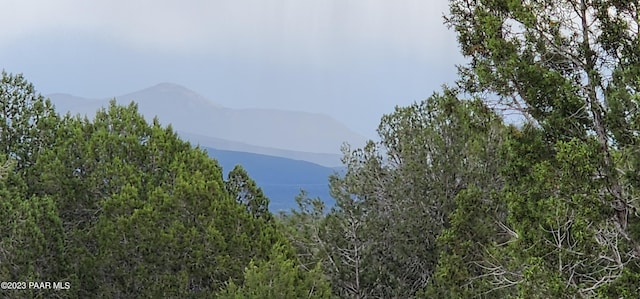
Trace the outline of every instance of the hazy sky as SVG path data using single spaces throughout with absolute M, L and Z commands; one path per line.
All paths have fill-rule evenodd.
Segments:
M 380 118 L 383 114 L 392 112 L 395 105 L 406 105 L 428 97 L 444 83 L 452 83 L 456 77 L 455 65 L 463 62 L 458 50 L 454 32 L 444 26 L 442 16 L 447 10 L 447 0 L 118 0 L 102 1 L 66 0 L 3 0 L 3 7 L 0 11 L 0 67 L 11 73 L 22 73 L 44 94 L 63 92 L 85 97 L 104 98 L 131 92 L 163 82 L 179 83 L 224 106 L 235 108 L 254 107 L 309 111 L 329 114 L 365 136 L 373 138 Z

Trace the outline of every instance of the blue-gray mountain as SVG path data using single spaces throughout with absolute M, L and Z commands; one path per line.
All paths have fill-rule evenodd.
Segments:
M 334 200 L 329 193 L 328 177 L 334 173 L 342 170 L 338 168 L 331 168 L 304 161 L 251 153 L 221 150 L 203 147 L 210 155 L 218 161 L 223 168 L 224 177 L 238 164 L 242 165 L 250 176 L 270 199 L 270 210 L 274 212 L 283 211 L 289 211 L 296 206 L 294 199 L 303 188 L 312 198 L 319 197 L 329 207 L 334 205 Z

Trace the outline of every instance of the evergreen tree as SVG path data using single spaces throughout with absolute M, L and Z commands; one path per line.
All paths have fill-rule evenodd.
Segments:
M 529 121 L 522 129 L 513 131 L 511 140 L 505 149 L 507 166 L 504 171 L 507 182 L 503 197 L 509 207 L 508 229 L 514 232 L 511 242 L 501 248 L 498 260 L 487 261 L 485 277 L 492 277 L 497 289 L 509 289 L 512 295 L 527 297 L 618 297 L 638 292 L 640 244 L 638 230 L 640 219 L 637 215 L 637 156 L 629 153 L 638 151 L 638 96 L 640 67 L 638 1 L 565 0 L 561 1 L 452 1 L 447 23 L 455 29 L 464 55 L 470 59 L 470 63 L 461 67 L 461 85 L 466 91 L 497 99 L 498 106 L 517 111 Z
M 270 213 L 268 210 L 269 199 L 263 194 L 263 192 L 249 176 L 248 174 L 241 165 L 236 165 L 233 170 L 229 172 L 227 181 L 225 183 L 227 191 L 240 203 L 246 206 L 248 212 L 256 217 L 270 218 Z
M 268 217 L 268 211 L 260 218 L 255 217 L 227 191 L 220 166 L 203 151 L 179 139 L 171 127 L 163 128 L 157 119 L 149 125 L 138 112 L 135 104 L 119 107 L 113 100 L 108 108 L 99 110 L 93 120 L 67 115 L 62 118 L 53 134 L 57 139 L 41 149 L 36 160 L 25 169 L 39 174 L 38 178 L 25 183 L 22 175 L 16 174 L 13 184 L 26 186 L 20 189 L 33 199 L 21 200 L 22 193 L 15 195 L 15 200 L 3 202 L 7 207 L 4 211 L 16 217 L 27 217 L 20 228 L 25 234 L 7 236 L 5 241 L 25 236 L 24 244 L 33 244 L 32 249 L 24 251 L 16 261 L 24 261 L 27 268 L 27 259 L 46 253 L 37 244 L 46 243 L 50 255 L 51 265 L 65 265 L 51 270 L 22 268 L 15 270 L 17 277 L 43 278 L 47 275 L 68 279 L 75 286 L 73 291 L 64 293 L 70 297 L 209 297 L 219 291 L 228 280 L 242 282 L 244 267 L 252 260 L 258 262 L 267 258 L 272 246 L 283 238 L 277 226 L 261 218 Z
M 0 234 L 0 281 L 7 282 L 50 281 L 54 278 L 71 280 L 66 274 L 66 266 L 64 236 L 61 224 L 54 201 L 49 197 L 38 197 L 24 198 L 22 194 L 14 192 L 6 187 L 6 176 L 11 174 L 14 163 L 5 162 L 0 172 L 0 227 L 4 228 Z M 25 290 L 0 290 L 2 298 L 17 298 L 46 296 L 46 291 L 42 290 L 27 289 Z
M 15 75 L 7 73 L 3 69 L 1 73 L 0 86 L 0 151 L 9 158 L 15 161 L 14 171 L 25 171 L 30 165 L 34 163 L 40 151 L 55 140 L 54 132 L 57 124 L 57 115 L 49 100 L 36 93 L 34 86 L 30 83 L 20 74 Z
M 330 287 L 321 269 L 319 264 L 309 271 L 304 271 L 300 269 L 295 260 L 293 253 L 288 251 L 289 246 L 279 244 L 273 247 L 268 260 L 257 263 L 251 261 L 245 271 L 243 285 L 239 287 L 231 280 L 218 298 L 232 298 L 236 299 L 253 298 L 332 298 Z
M 348 169 L 343 176 L 333 176 L 330 180 L 336 207 L 321 221 L 316 224 L 316 242 L 322 249 L 314 252 L 323 262 L 325 270 L 330 276 L 334 293 L 344 298 L 406 298 L 414 296 L 428 285 L 436 268 L 450 269 L 454 267 L 477 274 L 480 270 L 471 263 L 483 253 L 472 251 L 500 239 L 497 223 L 504 222 L 504 206 L 492 195 L 502 188 L 502 180 L 498 173 L 501 163 L 493 158 L 499 151 L 504 130 L 500 119 L 479 101 L 460 101 L 453 90 L 446 89 L 443 95 L 435 95 L 423 102 L 404 108 L 397 108 L 395 113 L 385 116 L 379 128 L 381 139 L 379 144 L 371 142 L 363 148 L 352 151 L 346 147 L 343 160 Z M 473 218 L 478 225 L 472 226 L 460 225 L 452 227 L 454 216 L 461 219 Z M 452 258 L 460 251 L 468 252 L 457 265 L 450 262 L 439 263 L 439 259 Z M 480 205 L 487 214 L 475 219 L 470 203 Z M 476 198 L 460 195 L 473 186 Z M 445 245 L 439 245 L 440 237 L 446 230 L 448 238 Z M 474 236 L 466 242 L 451 236 L 462 238 Z M 458 280 L 468 282 L 464 276 Z

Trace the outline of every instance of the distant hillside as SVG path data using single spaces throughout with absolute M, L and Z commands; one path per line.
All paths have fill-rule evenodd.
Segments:
M 333 206 L 334 202 L 329 193 L 328 180 L 329 176 L 335 172 L 334 168 L 325 167 L 305 161 L 294 160 L 278 157 L 242 152 L 229 151 L 203 147 L 210 155 L 218 161 L 223 168 L 225 179 L 229 171 L 238 164 L 242 165 L 271 200 L 270 209 L 275 212 L 282 210 L 287 211 L 296 207 L 294 199 L 301 189 L 307 191 L 311 197 L 319 197 L 329 206 Z
M 359 146 L 365 143 L 364 138 L 329 116 L 305 112 L 268 109 L 231 109 L 222 107 L 186 88 L 175 84 L 164 83 L 135 92 L 115 97 L 118 103 L 127 104 L 133 101 L 137 102 L 141 113 L 150 121 L 155 115 L 165 124 L 171 124 L 175 130 L 195 136 L 203 136 L 248 144 L 252 146 L 300 152 L 340 155 L 340 147 L 344 141 Z M 97 110 L 108 103 L 109 99 L 88 99 L 66 94 L 50 94 L 49 97 L 60 113 L 70 111 L 73 115 L 78 113 L 92 117 Z M 212 146 L 201 141 L 202 146 Z
M 254 153 L 263 155 L 288 158 L 294 160 L 302 160 L 328 167 L 341 167 L 342 165 L 341 161 L 342 155 L 338 154 L 324 153 L 311 153 L 279 149 L 257 146 L 241 142 L 205 136 L 178 131 L 181 138 L 190 142 L 194 145 L 200 145 L 221 150 L 239 152 Z

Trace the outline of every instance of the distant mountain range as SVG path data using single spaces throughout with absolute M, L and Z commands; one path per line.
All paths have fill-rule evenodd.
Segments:
M 168 83 L 163 83 L 139 91 L 114 97 L 119 104 L 128 104 L 135 101 L 141 114 L 150 122 L 156 115 L 164 126 L 170 124 L 182 138 L 207 150 L 210 156 L 216 159 L 223 168 L 225 176 L 237 164 L 241 164 L 271 200 L 270 209 L 274 211 L 288 211 L 295 206 L 294 197 L 303 189 L 312 197 L 319 197 L 330 207 L 334 202 L 329 193 L 328 180 L 330 175 L 341 169 L 340 148 L 345 141 L 355 146 L 362 146 L 365 141 L 364 137 L 355 133 L 334 119 L 326 115 L 303 112 L 268 109 L 232 109 L 223 107 L 184 87 Z M 58 93 L 47 95 L 60 113 L 78 114 L 92 118 L 101 107 L 106 107 L 110 99 L 89 99 L 67 94 Z
M 327 167 L 336 167 L 336 165 L 341 165 L 341 161 L 342 155 L 329 153 L 313 153 L 294 151 L 272 148 L 257 146 L 246 143 L 199 135 L 191 134 L 186 132 L 178 131 L 178 133 L 182 139 L 189 141 L 194 145 L 198 144 L 214 149 L 231 151 L 252 153 L 285 158 L 295 160 L 301 160 Z
M 363 145 L 366 139 L 327 115 L 296 111 L 289 111 L 270 109 L 232 109 L 223 107 L 184 87 L 175 84 L 163 83 L 139 91 L 114 97 L 119 104 L 127 104 L 134 100 L 138 105 L 140 111 L 149 121 L 156 115 L 163 124 L 172 124 L 173 128 L 193 143 L 216 148 L 225 143 L 228 149 L 247 152 L 253 152 L 309 161 L 327 166 L 339 166 L 340 148 L 344 141 L 357 146 Z M 57 93 L 48 95 L 58 112 L 86 115 L 91 118 L 99 108 L 107 105 L 110 99 L 88 99 L 66 94 Z
M 295 160 L 278 157 L 242 152 L 219 150 L 205 147 L 211 157 L 215 158 L 222 166 L 225 179 L 228 173 L 238 164 L 243 166 L 250 176 L 270 199 L 270 211 L 289 211 L 296 206 L 294 199 L 303 188 L 312 199 L 318 197 L 324 201 L 327 206 L 333 206 L 334 202 L 329 193 L 329 176 L 335 173 L 340 173 L 343 169 L 326 167 L 305 161 Z

